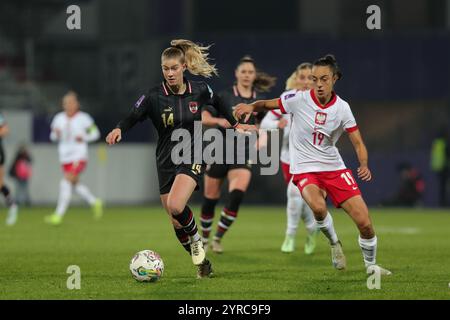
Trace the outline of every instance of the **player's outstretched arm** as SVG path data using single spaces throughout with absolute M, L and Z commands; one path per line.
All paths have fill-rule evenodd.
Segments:
M 359 129 L 349 133 L 349 137 L 356 152 L 360 165 L 357 171 L 358 177 L 364 181 L 370 181 L 372 178 L 370 169 L 368 167 L 368 152 L 361 135 Z
M 245 115 L 245 120 L 243 121 L 247 122 L 253 112 L 259 112 L 268 110 L 277 109 L 279 108 L 278 101 L 278 99 L 273 99 L 271 100 L 259 100 L 254 102 L 250 104 L 244 104 L 242 103 L 237 105 L 234 111 L 234 113 L 235 117 L 239 119 L 240 118 Z

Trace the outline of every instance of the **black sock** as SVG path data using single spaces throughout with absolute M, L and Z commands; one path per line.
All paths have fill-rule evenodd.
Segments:
M 244 192 L 240 190 L 234 190 L 229 193 L 229 197 L 227 205 L 223 209 L 216 233 L 214 239 L 219 241 L 223 237 L 226 232 L 230 227 L 237 217 L 238 211 L 244 195 Z
M 203 203 L 201 210 L 201 215 L 200 220 L 202 228 L 202 235 L 204 239 L 208 239 L 211 231 L 213 222 L 214 216 L 215 207 L 218 201 L 218 199 L 210 199 L 205 197 Z
M 174 230 L 177 237 L 179 241 L 186 251 L 190 254 L 191 254 L 190 244 L 190 240 L 189 237 L 184 230 L 185 229 L 178 229 L 174 227 Z
M 173 215 L 173 218 L 177 220 L 180 223 L 184 230 L 187 235 L 192 237 L 198 233 L 198 231 L 194 216 L 191 210 L 187 205 L 180 214 L 176 215 Z

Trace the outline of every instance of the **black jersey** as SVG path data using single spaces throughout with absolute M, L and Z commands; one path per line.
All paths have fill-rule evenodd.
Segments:
M 241 103 L 250 104 L 258 100 L 263 100 L 264 96 L 260 93 L 254 90 L 252 92 L 252 97 L 243 97 L 238 90 L 236 85 L 229 88 L 220 92 L 217 96 L 223 109 L 227 109 L 229 113 L 233 113 L 235 106 Z M 254 125 L 260 123 L 265 114 L 263 111 L 258 113 L 253 113 L 246 124 Z M 203 110 L 210 112 L 212 116 L 217 117 L 223 117 L 225 116 L 216 110 L 218 109 L 211 105 L 206 105 Z M 233 136 L 234 142 L 228 141 L 235 146 L 234 157 L 234 164 L 238 163 L 237 162 L 237 154 L 238 154 L 236 137 L 235 139 Z M 249 151 L 250 145 L 247 140 L 245 144 L 245 158 L 247 159 L 249 156 Z M 222 133 L 224 137 L 224 143 L 227 137 L 226 134 L 226 129 L 219 127 L 218 128 Z M 244 120 L 243 118 L 238 121 L 244 124 Z M 224 145 L 224 154 L 226 159 L 226 151 Z M 224 158 L 224 163 L 226 160 Z
M 150 119 L 158 133 L 158 138 L 156 152 L 157 163 L 158 169 L 163 168 L 170 168 L 174 166 L 171 157 L 172 149 L 180 142 L 171 140 L 173 132 L 178 129 L 184 129 L 189 132 L 191 139 L 191 163 L 193 163 L 194 155 L 194 142 L 202 144 L 201 130 L 194 130 L 194 122 L 197 121 L 200 126 L 201 122 L 201 114 L 202 108 L 206 105 L 213 108 L 217 108 L 219 112 L 225 115 L 230 123 L 237 124 L 231 112 L 224 108 L 219 102 L 208 85 L 204 82 L 199 82 L 189 81 L 185 79 L 186 87 L 185 93 L 180 95 L 172 93 L 168 87 L 164 82 L 150 89 L 147 94 L 141 96 L 136 103 L 128 117 L 120 122 L 117 126 L 124 132 L 128 130 L 139 121 Z

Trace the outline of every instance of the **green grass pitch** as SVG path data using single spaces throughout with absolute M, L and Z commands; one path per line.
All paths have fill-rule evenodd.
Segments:
M 304 226 L 300 223 L 296 253 L 284 254 L 280 252 L 285 226 L 285 209 L 281 207 L 242 207 L 237 220 L 223 240 L 225 252 L 221 255 L 208 253 L 215 271 L 215 278 L 196 280 L 196 270 L 187 254 L 177 242 L 167 216 L 159 206 L 151 207 L 123 207 L 107 208 L 103 220 L 95 222 L 87 208 L 70 208 L 63 224 L 57 228 L 43 223 L 43 216 L 51 212 L 48 208 L 23 209 L 16 227 L 0 226 L 0 299 L 211 299 L 215 300 L 230 299 L 450 299 L 450 212 L 434 210 L 404 210 L 372 209 L 371 213 L 379 240 L 378 263 L 393 271 L 392 277 L 382 278 L 380 290 L 369 290 L 366 285 L 367 279 L 357 241 L 357 229 L 342 210 L 333 210 L 336 229 L 342 241 L 347 259 L 348 270 L 339 272 L 332 268 L 329 247 L 323 235 L 319 236 L 315 255 L 306 256 L 302 253 L 305 234 Z M 161 254 L 165 264 L 165 274 L 158 283 L 137 283 L 130 275 L 128 265 L 133 253 L 145 249 L 152 249 Z M 66 272 L 69 265 L 78 265 L 81 270 L 81 290 L 67 290 L 66 283 L 69 276 Z M 198 207 L 193 207 L 198 218 Z

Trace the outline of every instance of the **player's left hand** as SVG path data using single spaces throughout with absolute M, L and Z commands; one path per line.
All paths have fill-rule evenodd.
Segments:
M 366 166 L 360 166 L 357 170 L 358 177 L 362 180 L 367 182 L 371 180 L 372 178 L 370 169 Z
M 83 137 L 81 136 L 76 136 L 75 140 L 77 140 L 75 141 L 80 143 L 84 141 Z

